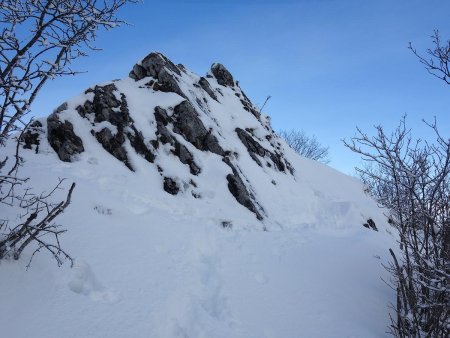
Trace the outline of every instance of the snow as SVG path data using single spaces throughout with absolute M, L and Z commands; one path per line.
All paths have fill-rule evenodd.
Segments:
M 206 97 L 208 106 L 200 117 L 207 128 L 211 127 L 221 146 L 238 154 L 234 161 L 241 169 L 266 213 L 265 219 L 261 222 L 229 193 L 225 176 L 231 172 L 218 155 L 200 151 L 180 137 L 176 138 L 191 151 L 203 171 L 196 177 L 165 147 L 158 148 L 155 163 L 182 182 L 195 181 L 198 187 L 186 186 L 182 194 L 172 196 L 163 191 L 161 178 L 156 168 L 134 152 L 128 143 L 126 148 L 135 172 L 131 171 L 104 150 L 90 133 L 90 122 L 80 117 L 73 109 L 93 96 L 85 94 L 68 101 L 68 108 L 60 114 L 73 124 L 75 133 L 82 138 L 85 150 L 73 163 L 62 163 L 44 138 L 37 156 L 33 150 L 22 150 L 26 162 L 20 173 L 30 177 L 30 184 L 36 191 L 47 190 L 57 183 L 57 177 L 67 178 L 63 184 L 66 192 L 72 181 L 77 183 L 70 206 L 57 220 L 69 231 L 61 237 L 63 248 L 76 259 L 72 269 L 67 263 L 59 269 L 46 252 L 35 256 L 30 269 L 25 269 L 33 250 L 26 250 L 19 261 L 0 261 L 0 326 L 3 337 L 256 337 L 384 337 L 389 323 L 389 303 L 395 301 L 395 292 L 380 280 L 389 278 L 382 265 L 388 262 L 388 248 L 396 246 L 382 211 L 364 192 L 361 183 L 322 164 L 298 156 L 280 139 L 286 157 L 296 170 L 293 175 L 258 166 L 251 158 L 234 131 L 236 127 L 254 128 L 264 147 L 272 146 L 264 138 L 267 132 L 256 118 L 244 110 L 233 90 L 219 86 L 214 79 L 207 79 L 213 88 L 220 88 L 223 96 L 218 93 L 219 103 L 188 85 L 200 77 L 184 72 L 180 79 L 180 89 L 192 96 Z M 132 118 L 140 126 L 146 141 L 150 140 L 156 129 L 153 112 L 156 105 L 169 109 L 183 100 L 178 94 L 155 92 L 143 87 L 144 81 L 126 79 L 114 82 L 119 92 L 125 93 Z M 361 226 L 369 217 L 375 220 L 379 233 Z M 56 200 L 64 199 L 65 190 L 57 191 Z M 193 198 L 191 192 L 197 193 L 201 198 Z M 232 225 L 224 229 L 222 222 Z

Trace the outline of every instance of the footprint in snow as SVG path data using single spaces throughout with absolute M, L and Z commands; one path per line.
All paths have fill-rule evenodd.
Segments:
M 71 277 L 68 283 L 69 289 L 75 293 L 80 294 L 87 296 L 94 301 L 105 303 L 114 303 L 121 299 L 118 293 L 112 289 L 106 288 L 99 283 L 91 269 L 89 265 L 85 262 L 81 261 L 77 261 L 72 269 L 71 273 Z

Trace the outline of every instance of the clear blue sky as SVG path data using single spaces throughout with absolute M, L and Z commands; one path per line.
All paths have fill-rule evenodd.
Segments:
M 309 134 L 315 134 L 322 143 L 330 146 L 331 166 L 346 173 L 353 173 L 353 167 L 360 163 L 359 159 L 342 145 L 341 139 L 351 137 L 357 125 L 370 133 L 374 124 L 382 124 L 388 129 L 394 128 L 403 114 L 408 114 L 408 121 L 416 137 L 427 137 L 429 131 L 421 122 L 422 117 L 429 120 L 437 116 L 443 135 L 450 135 L 450 86 L 428 74 L 407 47 L 410 40 L 420 52 L 432 46 L 429 36 L 438 28 L 444 41 L 450 39 L 450 1 L 384 1 L 321 0 L 317 1 L 271 0 L 183 0 L 147 1 L 142 4 L 129 5 L 118 14 L 132 25 L 100 33 L 96 44 L 104 50 L 77 61 L 72 67 L 88 72 L 74 77 L 62 78 L 49 83 L 33 108 L 33 116 L 47 115 L 64 100 L 78 94 L 91 85 L 126 76 L 134 63 L 152 51 L 160 51 L 176 63 L 181 63 L 198 74 L 205 74 L 213 62 L 221 62 L 228 68 L 254 103 L 261 105 L 268 94 L 272 96 L 264 111 L 271 116 L 274 129 L 303 129 Z

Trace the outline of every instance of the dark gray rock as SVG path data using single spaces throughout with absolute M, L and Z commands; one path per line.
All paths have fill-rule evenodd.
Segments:
M 177 141 L 175 139 L 175 148 L 173 152 L 173 154 L 177 156 L 183 164 L 187 164 L 190 168 L 190 172 L 194 175 L 198 175 L 201 171 L 200 167 L 195 163 L 193 156 L 186 147 Z
M 272 161 L 275 165 L 278 170 L 281 171 L 285 172 L 286 171 L 286 167 L 284 163 L 283 159 L 281 155 L 275 152 L 275 153 L 270 152 L 269 155 Z
M 260 145 L 250 133 L 249 131 L 240 128 L 236 128 L 235 130 L 239 138 L 244 145 L 247 149 L 249 154 L 252 158 L 258 165 L 262 167 L 262 163 L 260 158 L 268 157 L 271 161 L 277 170 L 284 172 L 288 169 L 291 174 L 294 172 L 292 167 L 288 161 L 286 161 L 282 155 L 276 151 L 272 152 L 266 149 Z
M 83 144 L 81 138 L 74 133 L 73 126 L 69 121 L 60 122 L 58 113 L 52 113 L 47 119 L 47 136 L 49 143 L 55 151 L 60 159 L 61 160 L 67 162 L 71 162 L 73 156 L 82 153 L 84 150 Z
M 211 71 L 214 76 L 217 80 L 217 81 L 220 85 L 232 87 L 235 85 L 233 78 L 231 74 L 222 64 L 218 63 L 214 63 L 211 67 Z
M 177 195 L 180 189 L 176 181 L 176 180 L 173 179 L 169 177 L 164 177 L 164 181 L 163 186 L 164 190 L 170 194 L 175 195 Z
M 244 91 L 240 88 L 238 83 L 237 81 L 237 86 L 238 86 L 240 91 L 242 94 L 242 98 L 240 99 L 241 103 L 243 106 L 244 110 L 248 111 L 249 112 L 253 115 L 261 122 L 261 114 L 254 106 L 250 100 L 246 95 Z M 240 96 L 241 95 L 237 96 L 240 97 Z
M 154 83 L 153 88 L 154 90 L 158 90 L 164 92 L 171 92 L 176 93 L 181 96 L 185 98 L 186 98 L 185 94 L 182 92 L 175 77 L 171 74 L 164 68 L 158 73 L 158 82 Z
M 139 80 L 145 77 L 151 76 L 157 79 L 161 70 L 166 68 L 174 72 L 179 75 L 181 75 L 180 69 L 162 54 L 157 52 L 153 52 L 148 55 L 142 60 L 140 64 L 136 64 L 133 68 L 129 75 L 132 79 Z
M 23 143 L 23 148 L 26 149 L 32 149 L 32 146 L 35 145 L 35 152 L 38 153 L 40 142 L 40 135 L 44 134 L 43 128 L 42 127 L 42 123 L 39 121 L 34 121 L 27 127 L 26 131 L 22 134 L 21 139 Z
M 153 163 L 155 156 L 146 144 L 141 132 L 135 128 L 134 122 L 130 116 L 125 95 L 120 92 L 120 100 L 116 97 L 117 87 L 113 84 L 109 84 L 104 86 L 96 86 L 92 89 L 89 89 L 85 92 L 94 94 L 92 101 L 87 101 L 82 105 L 75 108 L 81 116 L 97 123 L 107 121 L 117 128 L 117 132 L 113 133 L 109 128 L 105 127 L 99 132 L 91 131 L 103 148 L 126 165 L 130 170 L 134 171 L 128 158 L 127 153 L 123 145 L 127 138 L 136 152 L 149 162 Z
M 154 112 L 156 121 L 163 124 L 165 126 L 170 122 L 172 122 L 171 118 L 168 115 L 166 111 L 162 108 L 158 106 L 156 106 Z
M 247 149 L 249 154 L 252 158 L 258 165 L 262 167 L 262 164 L 258 157 L 258 156 L 263 157 L 269 152 L 263 147 L 255 140 L 253 138 L 248 132 L 240 128 L 236 128 L 235 130 L 239 138 L 244 145 Z
M 216 94 L 215 94 L 210 85 L 207 79 L 203 77 L 201 77 L 199 81 L 199 84 L 202 89 L 213 99 L 216 101 L 218 101 Z
M 89 114 L 94 114 L 94 122 L 101 122 L 106 121 L 116 126 L 124 127 L 129 124 L 131 120 L 129 114 L 126 102 L 125 96 L 121 93 L 121 100 L 117 99 L 114 93 L 118 90 L 114 84 L 110 84 L 103 86 L 95 86 L 94 89 L 89 89 L 84 93 L 94 93 L 93 101 L 86 101 L 82 106 L 78 106 L 76 109 L 81 116 L 87 118 Z
M 232 221 L 222 221 L 221 224 L 223 228 L 227 228 L 231 229 L 233 224 L 232 225 Z
M 153 85 L 153 89 L 165 92 L 173 92 L 178 94 L 183 97 L 185 97 L 184 93 L 181 90 L 175 77 L 172 73 L 179 75 L 181 75 L 181 70 L 161 53 L 151 53 L 144 58 L 140 64 L 136 64 L 128 75 L 135 80 L 139 80 L 150 76 L 157 80 Z
M 98 141 L 103 147 L 107 151 L 116 158 L 122 162 L 132 171 L 134 171 L 128 159 L 127 153 L 123 145 L 125 138 L 123 132 L 119 132 L 114 135 L 109 128 L 104 128 L 99 132 L 91 131 L 95 136 Z
M 59 113 L 67 109 L 68 107 L 67 102 L 64 102 L 64 103 L 57 107 L 54 111 L 54 113 Z
M 178 157 L 181 162 L 189 166 L 191 174 L 198 175 L 201 171 L 200 167 L 195 163 L 194 158 L 190 151 L 186 147 L 176 140 L 176 139 L 167 128 L 169 121 L 172 122 L 172 119 L 168 116 L 166 111 L 160 107 L 158 105 L 155 109 L 155 118 L 157 122 L 157 132 L 159 141 L 164 144 L 169 143 L 174 147 L 173 154 Z
M 256 206 L 255 197 L 248 190 L 241 178 L 238 171 L 234 165 L 230 161 L 226 156 L 223 160 L 232 170 L 233 173 L 226 176 L 228 183 L 228 188 L 230 192 L 235 198 L 239 203 L 255 214 L 258 220 L 262 220 L 263 216 L 262 215 Z
M 174 107 L 174 113 L 172 117 L 174 120 L 173 124 L 175 132 L 183 136 L 183 137 L 197 148 L 204 151 L 210 151 L 219 155 L 224 156 L 225 154 L 224 150 L 220 146 L 216 137 L 212 135 L 211 130 L 207 130 L 200 119 L 195 109 L 189 101 L 186 100 Z
M 131 125 L 130 128 L 133 132 L 127 132 L 127 136 L 130 141 L 131 146 L 135 149 L 135 151 L 139 154 L 150 163 L 153 163 L 155 159 L 155 155 L 151 152 L 145 143 L 142 133 L 137 130 L 134 125 Z
M 372 220 L 374 219 L 369 218 L 367 221 L 367 223 L 364 223 L 363 226 L 367 228 L 371 229 L 375 231 L 379 231 L 378 230 L 374 221 Z

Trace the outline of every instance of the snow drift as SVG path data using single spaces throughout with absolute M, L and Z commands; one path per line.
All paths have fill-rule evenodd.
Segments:
M 359 182 L 324 165 L 298 156 L 272 130 L 269 118 L 258 111 L 223 64 L 213 64 L 206 77 L 198 76 L 181 65 L 176 65 L 159 53 L 151 53 L 132 68 L 128 77 L 89 88 L 81 95 L 64 102 L 47 118 L 36 120 L 23 136 L 22 154 L 27 161 L 22 171 L 36 191 L 49 189 L 59 176 L 77 184 L 71 205 L 58 221 L 69 230 L 62 238 L 64 248 L 76 259 L 75 267 L 58 268 L 46 254 L 35 257 L 31 269 L 25 272 L 26 252 L 20 262 L 1 262 L 0 327 L 10 337 L 383 337 L 389 322 L 387 305 L 395 294 L 379 279 L 386 276 L 381 264 L 386 261 L 387 249 L 394 244 L 383 216 L 373 200 L 366 196 Z M 375 222 L 378 232 L 362 226 L 370 219 Z M 4 149 L 13 152 L 13 144 Z

